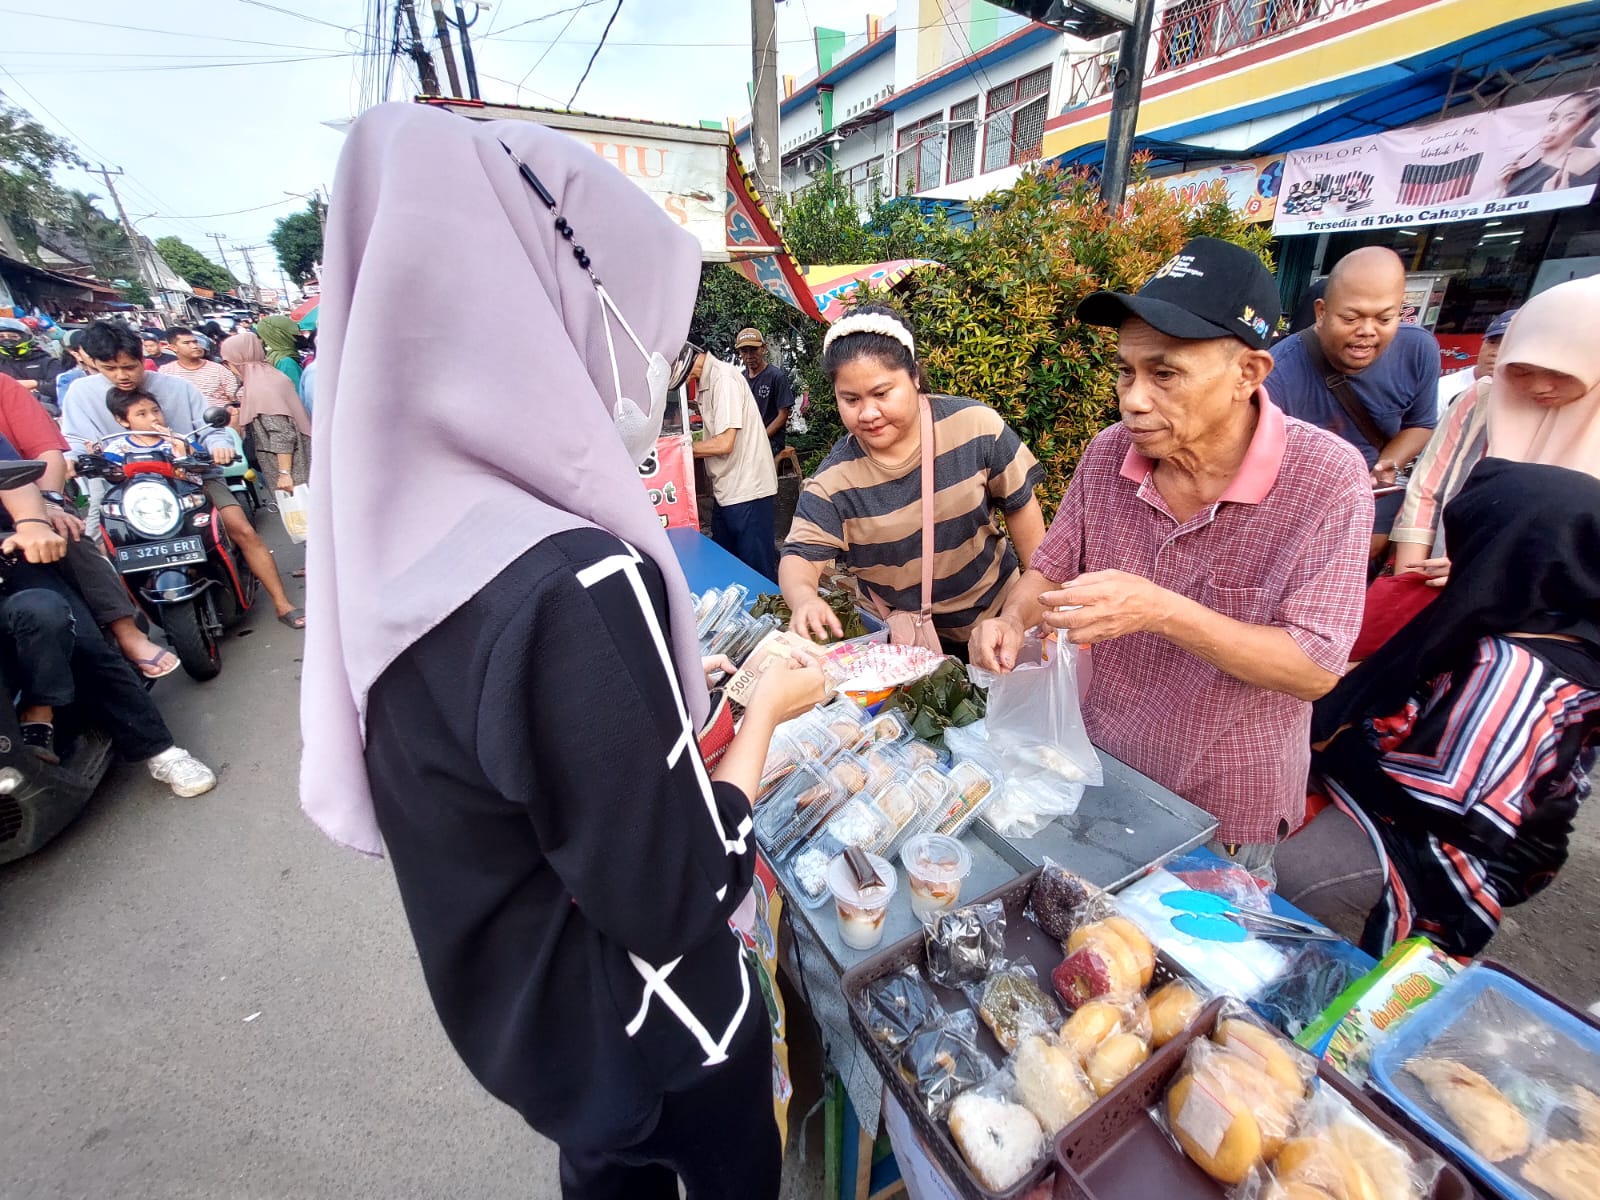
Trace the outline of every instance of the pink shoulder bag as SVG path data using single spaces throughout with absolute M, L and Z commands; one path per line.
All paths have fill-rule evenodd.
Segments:
M 893 610 L 878 596 L 868 593 L 874 607 L 887 624 L 892 644 L 921 646 L 939 654 L 943 652 L 933 620 L 934 470 L 935 454 L 933 416 L 926 394 L 919 396 L 921 431 L 921 589 L 919 610 L 915 612 Z

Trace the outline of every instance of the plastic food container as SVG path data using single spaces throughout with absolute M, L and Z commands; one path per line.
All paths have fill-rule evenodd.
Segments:
M 892 835 L 893 828 L 890 822 L 866 794 L 846 800 L 830 820 L 796 849 L 788 869 L 805 907 L 817 907 L 828 898 L 827 872 L 832 860 L 850 846 L 872 852 Z
M 948 772 L 948 778 L 957 795 L 957 799 L 936 825 L 936 831 L 953 837 L 958 836 L 969 826 L 996 793 L 1000 783 L 990 772 L 970 761 L 961 761 L 952 765 Z
M 914 782 L 910 773 L 902 770 L 897 772 L 873 791 L 874 801 L 891 825 L 891 832 L 880 845 L 868 848 L 893 860 L 904 842 L 919 831 L 935 805 L 934 798 Z
M 843 751 L 853 751 L 863 748 L 869 741 L 868 721 L 859 707 L 847 700 L 835 700 L 815 711 L 815 716 L 822 726 L 837 738 Z
M 919 917 L 950 908 L 958 902 L 963 881 L 971 869 L 971 856 L 966 847 L 956 839 L 938 833 L 923 833 L 913 837 L 901 848 L 900 859 L 906 869 L 912 909 Z
M 868 725 L 869 740 L 875 745 L 899 745 L 913 741 L 914 732 L 898 712 L 885 712 L 871 719 Z
M 835 813 L 847 797 L 839 785 L 828 778 L 819 766 L 802 762 L 757 810 L 755 826 L 759 840 L 773 858 L 781 861 L 802 841 Z
M 864 889 L 858 886 L 846 860 L 842 854 L 831 861 L 827 877 L 829 889 L 834 898 L 841 939 L 847 946 L 857 950 L 873 949 L 881 942 L 885 919 L 898 884 L 895 868 L 886 860 L 872 853 L 867 856 L 884 881 L 883 885 Z

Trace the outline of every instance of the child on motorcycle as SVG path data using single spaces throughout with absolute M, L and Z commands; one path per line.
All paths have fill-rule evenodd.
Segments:
M 121 463 L 129 449 L 169 448 L 174 458 L 188 457 L 191 449 L 184 440 L 173 435 L 167 427 L 160 405 L 153 396 L 141 390 L 126 392 L 113 388 L 108 391 L 106 403 L 111 414 L 129 433 L 121 435 L 114 435 L 89 447 L 113 462 Z

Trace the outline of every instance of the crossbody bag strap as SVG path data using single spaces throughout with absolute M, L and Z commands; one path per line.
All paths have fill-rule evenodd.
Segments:
M 931 620 L 933 607 L 934 549 L 934 495 L 935 491 L 934 466 L 936 456 L 934 442 L 934 423 L 929 400 L 926 394 L 919 394 L 921 432 L 921 595 L 919 613 L 923 620 Z
M 1356 395 L 1347 376 L 1333 369 L 1324 353 L 1314 327 L 1308 327 L 1300 331 L 1299 336 L 1310 362 L 1363 438 L 1380 453 L 1388 440 L 1379 428 L 1372 416 Z

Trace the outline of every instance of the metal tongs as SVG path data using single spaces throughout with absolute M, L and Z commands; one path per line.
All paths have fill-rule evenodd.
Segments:
M 1268 913 L 1242 909 L 1221 896 L 1193 890 L 1179 890 L 1164 894 L 1160 899 L 1165 906 L 1185 915 L 1173 919 L 1174 927 L 1189 935 L 1216 941 L 1233 942 L 1243 941 L 1250 935 L 1277 939 L 1339 942 L 1344 939 L 1322 925 Z

